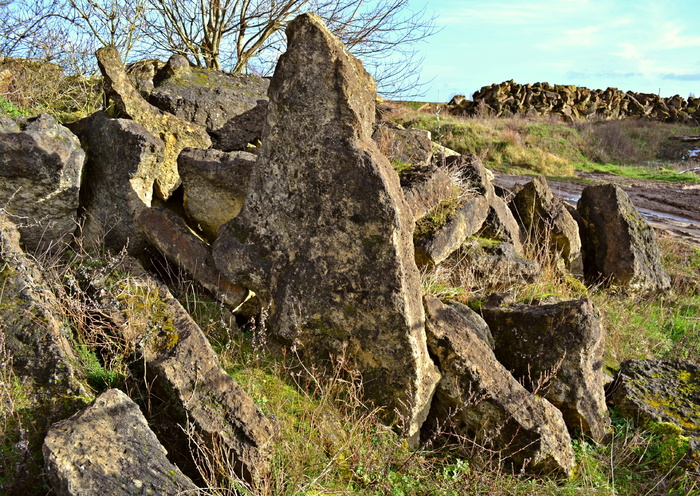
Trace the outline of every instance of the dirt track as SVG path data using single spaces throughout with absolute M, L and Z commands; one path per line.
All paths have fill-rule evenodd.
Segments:
M 626 178 L 603 173 L 576 172 L 579 178 L 596 183 L 616 183 L 627 192 L 636 208 L 644 215 L 649 223 L 655 227 L 666 230 L 700 247 L 700 184 L 692 185 L 659 181 L 650 181 Z M 586 184 L 576 182 L 548 181 L 554 194 L 575 205 Z M 516 184 L 524 184 L 530 181 L 532 177 L 495 173 L 494 183 L 509 188 Z

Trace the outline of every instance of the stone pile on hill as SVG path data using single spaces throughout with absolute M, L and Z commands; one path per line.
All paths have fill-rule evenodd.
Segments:
M 288 51 L 282 56 L 264 97 L 246 98 L 221 120 L 213 120 L 220 106 L 206 103 L 214 93 L 237 99 L 234 91 L 214 91 L 208 83 L 224 76 L 185 67 L 176 56 L 167 64 L 146 64 L 162 104 L 182 119 L 150 105 L 143 96 L 155 93 L 143 78 L 140 92 L 132 86 L 116 53 L 108 48 L 97 53 L 116 116 L 101 111 L 71 126 L 87 150 L 86 165 L 76 159 L 69 182 L 61 164 L 49 163 L 52 173 L 36 176 L 42 187 L 27 188 L 31 206 L 59 195 L 62 184 L 78 198 L 55 207 L 70 220 L 80 219 L 85 246 L 122 254 L 106 273 L 45 287 L 19 245 L 19 236 L 12 223 L 1 224 L 0 281 L 12 304 L 0 305 L 0 330 L 21 380 L 52 374 L 51 393 L 74 399 L 37 424 L 37 437 L 47 436 L 44 451 L 55 491 L 64 494 L 98 494 L 101 488 L 132 483 L 166 493 L 172 488 L 192 489 L 192 483 L 164 458 L 165 449 L 187 476 L 196 464 L 184 435 L 185 430 L 205 446 L 223 448 L 237 476 L 253 485 L 265 483 L 275 434 L 271 422 L 223 369 L 203 333 L 166 287 L 143 269 L 132 255 L 151 267 L 164 255 L 167 277 L 184 274 L 240 316 L 256 315 L 270 351 L 299 357 L 315 371 L 341 364 L 361 377 L 365 397 L 414 446 L 445 434 L 487 446 L 518 469 L 569 477 L 575 468 L 571 437 L 583 435 L 598 441 L 606 436 L 609 422 L 603 392 L 602 352 L 605 332 L 590 300 L 524 305 L 496 292 L 481 305 L 481 316 L 463 304 L 422 294 L 418 265 L 427 273 L 445 267 L 453 274 L 469 274 L 474 289 L 484 295 L 517 282 L 537 280 L 541 262 L 552 261 L 562 275 L 613 283 L 632 293 L 653 293 L 667 288 L 668 278 L 660 268 L 655 238 L 620 189 L 588 186 L 576 211 L 555 200 L 545 180 L 540 178 L 513 195 L 496 189 L 480 160 L 435 146 L 428 135 L 386 125 L 375 128 L 375 88 L 373 79 L 315 15 L 302 15 L 288 26 Z M 49 429 L 51 423 L 70 417 L 92 400 L 74 363 L 70 327 L 61 327 L 61 314 L 52 310 L 54 293 L 74 292 L 79 282 L 86 285 L 87 332 L 107 332 L 134 353 L 134 374 L 144 379 L 130 393 L 141 406 L 155 402 L 168 420 L 152 421 L 153 435 L 132 402 L 121 393 L 109 390 L 91 407 Z M 19 155 L 43 157 L 52 136 L 68 136 L 64 156 L 73 157 L 75 136 L 43 115 L 36 120 L 0 121 L 0 173 L 27 182 L 31 166 L 13 159 Z M 134 444 L 113 432 L 120 422 L 131 422 L 148 440 L 148 459 L 130 459 L 128 481 L 112 470 Z M 224 140 L 220 131 L 251 111 L 265 122 L 253 132 Z M 34 210 L 13 210 L 25 250 L 38 248 L 32 225 Z M 105 429 L 104 445 L 70 447 L 65 434 L 77 428 L 87 444 L 91 428 Z M 77 490 L 68 489 L 88 457 L 94 460 Z M 63 239 L 74 234 L 76 224 L 65 225 L 50 239 Z M 189 103 L 171 95 L 191 95 Z M 98 350 L 109 360 L 110 347 Z M 44 333 L 32 332 L 38 320 Z
M 483 87 L 472 96 L 472 100 L 468 100 L 462 95 L 455 95 L 446 107 L 454 114 L 503 116 L 520 115 L 559 115 L 566 119 L 599 119 L 606 120 L 630 117 L 645 118 L 673 122 L 695 122 L 699 120 L 700 98 L 690 97 L 687 100 L 678 95 L 666 99 L 655 94 L 624 92 L 615 88 L 596 90 L 570 85 L 553 85 L 548 83 L 520 84 L 510 80 L 502 83 Z

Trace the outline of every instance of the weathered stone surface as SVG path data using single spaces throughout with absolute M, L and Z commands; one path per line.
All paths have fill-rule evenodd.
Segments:
M 562 412 L 565 422 L 572 433 L 577 431 L 599 442 L 606 435 L 609 422 L 604 391 L 604 378 L 602 370 L 604 345 L 604 331 L 598 314 L 589 298 L 579 300 L 546 305 L 513 304 L 501 307 L 483 307 L 482 314 L 492 332 L 495 344 L 494 351 L 497 358 L 528 389 L 547 399 Z
M 127 395 L 117 389 L 110 389 L 98 397 L 92 405 L 68 419 L 55 424 L 49 431 L 45 439 L 43 449 L 47 472 L 54 492 L 59 496 L 101 496 L 110 494 L 131 495 L 156 494 L 161 495 L 179 495 L 186 491 L 198 492 L 197 486 L 174 465 L 168 461 L 166 449 L 161 446 L 138 407 Z
M 627 194 L 620 188 L 612 184 L 587 186 L 583 191 L 577 209 L 585 223 L 588 239 L 588 247 L 593 253 L 585 258 L 594 262 L 594 266 L 585 268 L 588 277 L 592 279 L 602 278 L 627 289 L 631 292 L 647 293 L 666 290 L 671 286 L 669 277 L 661 266 L 660 255 L 654 232 L 632 204 Z
M 246 152 L 224 152 L 212 149 L 184 149 L 178 159 L 178 170 L 183 184 L 185 212 L 209 240 L 215 240 L 219 227 L 240 213 L 248 188 L 250 176 L 255 165 L 256 156 Z
M 173 425 L 167 434 L 175 438 L 172 442 L 182 451 L 186 451 L 187 441 L 180 438 L 180 428 L 187 424 L 192 426 L 199 437 L 212 448 L 215 441 L 230 457 L 237 474 L 254 484 L 269 473 L 269 461 L 271 450 L 272 426 L 246 393 L 221 366 L 215 353 L 203 332 L 165 286 L 157 282 L 144 271 L 134 259 L 120 268 L 128 273 L 119 306 L 115 306 L 112 298 L 106 298 L 101 302 L 103 314 L 126 325 L 115 325 L 124 340 L 143 352 L 142 360 L 135 362 L 134 366 L 145 365 L 144 381 L 156 394 L 152 400 L 165 402 L 164 408 L 169 408 L 169 415 L 180 425 Z
M 97 49 L 96 57 L 104 79 L 105 99 L 113 102 L 117 117 L 128 117 L 141 125 L 165 144 L 163 157 L 155 181 L 155 194 L 162 199 L 167 199 L 180 184 L 180 180 L 177 170 L 177 158 L 182 149 L 187 147 L 200 148 L 210 148 L 211 141 L 204 128 L 181 119 L 171 114 L 162 111 L 147 102 L 131 84 L 116 48 L 109 46 Z
M 497 196 L 491 182 L 492 176 L 488 170 L 483 166 L 478 158 L 471 156 L 461 156 L 459 157 L 449 157 L 447 164 L 455 169 L 462 183 L 463 188 L 468 188 L 478 194 L 485 196 L 489 204 L 489 209 L 487 217 L 478 235 L 482 237 L 511 243 L 518 254 L 522 255 L 524 251 L 523 246 L 524 236 L 512 213 L 503 199 Z
M 460 266 L 469 271 L 474 280 L 474 286 L 492 289 L 500 289 L 509 287 L 513 284 L 520 283 L 532 283 L 539 279 L 541 272 L 540 266 L 535 262 L 524 258 L 517 254 L 512 244 L 508 243 L 492 242 L 488 240 L 468 239 L 451 258 L 457 260 Z
M 466 239 L 481 228 L 489 212 L 489 205 L 485 196 L 478 195 L 460 200 L 461 206 L 457 212 L 447 220 L 446 224 L 433 233 L 415 241 L 416 262 L 420 265 L 436 265 L 445 260 L 461 246 Z
M 214 263 L 210 247 L 188 228 L 184 220 L 169 210 L 157 208 L 143 209 L 136 219 L 148 241 L 152 244 L 172 262 L 223 303 L 234 309 L 244 302 L 248 294 L 246 289 L 222 279 Z
M 430 164 L 433 158 L 432 143 L 430 136 L 430 132 L 417 129 L 404 129 L 388 125 L 388 123 L 380 123 L 373 134 L 373 138 L 382 152 L 392 163 L 396 162 L 400 166 L 426 166 Z
M 253 289 L 269 307 L 268 328 L 272 338 L 283 345 L 294 346 L 306 356 L 321 358 L 346 356 L 348 365 L 362 372 L 365 396 L 379 405 L 390 423 L 404 417 L 408 436 L 416 434 L 426 414 L 439 374 L 428 354 L 425 339 L 418 270 L 414 262 L 412 240 L 413 218 L 403 198 L 397 174 L 371 139 L 375 92 L 374 81 L 315 15 L 301 15 L 287 28 L 288 50 L 281 58 L 270 86 L 266 133 L 246 201 L 239 216 L 220 228 L 213 252 L 217 266 L 228 279 Z
M 544 473 L 553 473 L 566 477 L 573 471 L 575 461 L 570 438 L 560 412 L 546 400 L 532 395 L 499 363 L 493 353 L 471 328 L 469 322 L 455 309 L 445 305 L 434 297 L 425 297 L 426 327 L 431 354 L 435 356 L 443 377 L 438 384 L 431 412 L 431 420 L 441 425 L 451 425 L 460 434 L 499 451 L 501 457 L 519 465 L 526 464 L 527 470 Z
M 153 199 L 154 186 L 160 173 L 164 150 L 164 144 L 162 140 L 153 136 L 146 128 L 131 120 L 110 118 L 105 112 L 99 112 L 75 124 L 73 128 L 88 152 L 88 161 L 81 194 L 82 206 L 84 210 L 83 239 L 88 245 L 105 246 L 118 252 L 127 245 L 130 253 L 139 253 L 145 245 L 145 240 L 134 220 L 142 210 L 151 206 Z
M 29 486 L 45 492 L 45 482 L 40 470 L 41 465 L 40 454 L 43 438 L 52 423 L 65 418 L 82 408 L 91 400 L 91 395 L 81 382 L 83 378 L 74 366 L 77 361 L 69 342 L 70 330 L 65 327 L 60 305 L 42 275 L 42 271 L 33 259 L 24 254 L 19 245 L 20 236 L 16 227 L 0 211 L 0 365 L 3 369 L 3 377 L 14 377 L 25 396 L 21 405 L 14 406 L 33 412 L 31 426 L 14 424 L 14 417 L 3 418 L 4 429 L 21 428 L 17 442 L 26 444 L 24 449 L 18 448 L 13 463 L 8 462 L 13 447 L 6 447 L 9 456 L 2 464 L 0 482 L 0 494 L 23 494 Z M 6 431 L 4 439 L 11 439 L 12 433 Z
M 4 335 L 4 345 L 13 357 L 14 369 L 21 375 L 33 378 L 39 385 L 65 397 L 89 396 L 80 382 L 74 367 L 75 358 L 62 322 L 61 308 L 52 291 L 43 278 L 39 266 L 23 253 L 19 244 L 20 237 L 17 228 L 4 215 L 0 214 L 0 248 L 2 300 L 0 307 L 0 330 Z M 53 398 L 59 406 L 58 398 Z
M 677 425 L 688 435 L 700 441 L 700 367 L 694 363 L 682 361 L 630 360 L 622 363 L 616 379 L 610 389 L 611 402 L 619 409 L 620 414 L 643 425 L 648 422 L 669 422 Z
M 247 144 L 260 140 L 267 110 L 267 91 L 269 84 L 268 79 L 252 75 L 241 75 L 233 76 L 222 72 L 200 68 L 190 68 L 188 64 L 177 69 L 171 68 L 180 56 L 173 56 L 167 66 L 169 77 L 159 82 L 150 95 L 149 101 L 155 106 L 180 118 L 205 128 L 211 137 L 214 148 L 226 151 L 243 150 Z
M 527 184 L 515 195 L 510 204 L 516 219 L 523 229 L 529 242 L 541 246 L 548 246 L 552 253 L 563 260 L 565 268 L 577 277 L 583 278 L 583 263 L 582 246 L 578 224 L 565 207 L 562 200 L 555 198 L 545 178 L 540 176 Z
M 489 348 L 493 350 L 495 346 L 494 338 L 488 325 L 484 319 L 476 312 L 467 306 L 456 301 L 448 301 L 444 303 L 454 310 L 459 313 L 466 326 L 480 338 Z
M 444 168 L 431 165 L 427 166 L 413 166 L 400 173 L 400 181 L 406 202 L 411 210 L 415 221 L 420 219 L 442 202 L 455 194 L 455 190 L 460 187 L 452 179 Z
M 16 121 L 10 118 L 4 116 L 0 116 L 0 133 L 18 133 L 21 131 L 20 127 Z
M 126 72 L 131 82 L 143 97 L 147 99 L 154 88 L 154 79 L 156 75 L 166 64 L 159 60 L 155 59 L 149 59 L 136 62 L 127 66 Z
M 79 192 L 85 156 L 77 137 L 47 114 L 43 114 L 38 117 L 24 122 L 20 133 L 10 125 L 4 126 L 7 132 L 0 132 L 0 204 L 20 228 L 23 246 L 29 251 L 37 252 L 68 239 L 77 228 L 77 211 L 79 203 Z

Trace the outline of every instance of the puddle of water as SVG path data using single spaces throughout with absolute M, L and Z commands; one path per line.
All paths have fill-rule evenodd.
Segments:
M 641 209 L 637 208 L 642 216 L 649 220 L 656 219 L 663 219 L 670 220 L 681 223 L 686 223 L 693 227 L 697 222 L 693 220 L 677 216 L 671 214 L 667 214 L 645 209 Z M 562 196 L 561 198 L 565 201 L 575 206 L 580 198 L 580 194 L 576 196 Z

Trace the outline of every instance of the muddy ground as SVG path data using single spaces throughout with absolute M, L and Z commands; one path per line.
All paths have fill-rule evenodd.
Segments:
M 652 181 L 626 178 L 604 173 L 578 172 L 577 173 L 580 182 L 572 181 L 548 181 L 554 194 L 575 205 L 586 183 L 616 183 L 626 191 L 636 208 L 642 213 L 650 224 L 656 228 L 665 230 L 695 245 L 700 247 L 700 184 L 671 183 L 662 181 Z M 524 184 L 530 181 L 532 177 L 495 173 L 494 183 L 510 189 L 516 184 Z

